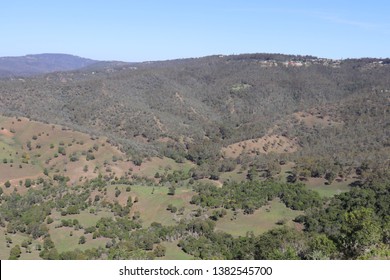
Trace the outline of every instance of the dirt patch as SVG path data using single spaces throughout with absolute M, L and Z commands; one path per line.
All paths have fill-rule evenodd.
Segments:
M 175 96 L 183 105 L 184 101 L 184 100 L 182 96 L 177 92 L 176 91 Z
M 298 151 L 298 140 L 295 138 L 291 139 L 284 136 L 278 135 L 268 135 L 260 138 L 247 140 L 232 144 L 222 149 L 222 153 L 227 157 L 235 158 L 236 157 L 243 153 L 255 155 L 260 154 L 267 154 L 272 152 L 277 153 L 290 153 Z
M 141 135 L 139 135 L 133 138 L 138 142 L 143 143 L 148 143 L 149 141 L 149 139 Z
M 174 142 L 174 140 L 172 138 L 168 137 L 161 137 L 156 140 L 161 143 L 165 143 Z
M 10 138 L 13 137 L 13 133 L 12 133 L 7 129 L 2 129 L 1 131 L 0 129 L 0 134 Z
M 332 117 L 328 115 L 325 115 L 319 112 L 314 110 L 315 111 L 305 112 L 298 112 L 293 114 L 293 117 L 299 122 L 305 125 L 306 127 L 311 128 L 316 127 L 314 126 L 320 127 L 339 126 L 343 125 L 343 121 L 336 120 Z
M 165 127 L 162 123 L 159 118 L 157 118 L 154 114 L 153 118 L 158 128 L 162 133 L 166 133 L 167 131 Z

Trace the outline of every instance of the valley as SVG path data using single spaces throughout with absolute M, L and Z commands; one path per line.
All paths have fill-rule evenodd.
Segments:
M 246 54 L 130 64 L 115 62 L 94 62 L 76 70 L 2 77 L 0 85 L 0 259 L 333 259 L 389 259 L 389 250 L 390 114 L 390 66 L 388 59 L 365 59 L 331 60 L 312 57 L 265 54 Z

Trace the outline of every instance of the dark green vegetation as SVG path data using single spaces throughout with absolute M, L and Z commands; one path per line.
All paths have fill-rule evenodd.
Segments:
M 191 203 L 198 203 L 200 207 L 186 210 L 173 214 L 176 222 L 169 224 L 154 221 L 149 226 L 143 219 L 143 214 L 135 208 L 142 200 L 134 200 L 130 194 L 126 203 L 111 202 L 107 199 L 95 199 L 101 194 L 115 190 L 115 186 L 104 182 L 101 177 L 71 188 L 64 184 L 40 180 L 35 190 L 31 189 L 24 195 L 17 194 L 3 195 L 0 211 L 1 215 L 1 224 L 5 229 L 7 247 L 13 246 L 10 251 L 9 259 L 19 258 L 21 254 L 20 245 L 26 254 L 36 250 L 40 257 L 46 259 L 151 259 L 164 256 L 166 248 L 163 244 L 174 242 L 186 253 L 196 258 L 211 259 L 321 259 L 389 258 L 389 247 L 390 185 L 381 179 L 367 178 L 352 190 L 329 199 L 320 199 L 316 192 L 305 190 L 304 185 L 269 182 L 255 182 L 225 185 L 220 190 L 212 186 L 200 185 L 195 186 L 196 195 L 192 196 Z M 286 226 L 282 219 L 274 229 L 257 236 L 249 231 L 244 236 L 234 237 L 230 234 L 215 230 L 216 222 L 233 208 L 236 213 L 240 212 L 252 216 L 254 211 L 271 200 L 277 195 L 289 208 L 305 210 L 304 215 L 300 215 L 295 218 L 296 223 L 294 227 Z M 22 234 L 26 237 L 21 244 L 13 245 L 12 237 Z M 81 213 L 89 213 L 90 217 L 97 215 L 94 222 L 87 224 Z M 58 242 L 58 231 L 71 236 Z M 152 192 L 164 187 L 144 186 L 143 189 Z M 239 190 L 240 186 L 244 186 L 247 191 Z M 112 213 L 104 215 L 99 218 L 99 213 Z M 390 174 L 383 174 L 388 181 Z M 162 196 L 150 193 L 150 196 Z
M 156 258 L 209 259 L 390 259 L 390 117 L 390 60 L 358 59 L 337 61 L 298 56 L 254 54 L 133 64 L 107 63 L 95 64 L 76 72 L 61 72 L 38 77 L 0 80 L 0 113 L 9 117 L 0 117 L 0 233 L 0 259 L 152 259 Z

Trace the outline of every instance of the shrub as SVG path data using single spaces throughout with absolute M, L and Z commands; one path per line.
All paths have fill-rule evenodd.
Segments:
M 25 182 L 25 184 L 24 184 L 26 188 L 27 188 L 31 187 L 32 183 L 31 179 L 26 179 Z
M 11 184 L 9 180 L 7 180 L 4 184 L 5 187 L 8 188 L 12 185 Z

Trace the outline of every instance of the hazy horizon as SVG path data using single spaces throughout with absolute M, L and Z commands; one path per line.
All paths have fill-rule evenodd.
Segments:
M 277 53 L 297 55 L 309 55 L 331 59 L 373 57 L 378 58 L 389 57 L 388 46 L 390 42 L 390 22 L 387 12 L 390 7 L 390 3 L 385 1 L 370 1 L 369 3 L 332 1 L 256 1 L 250 0 L 238 1 L 181 1 L 173 0 L 163 1 L 81 1 L 16 1 L 2 3 L 4 14 L 0 19 L 4 40 L 0 48 L 0 56 L 22 56 L 28 54 L 53 53 L 64 53 L 99 60 L 113 60 L 133 62 L 154 61 L 199 57 L 222 54 L 227 55 L 249 53 Z

